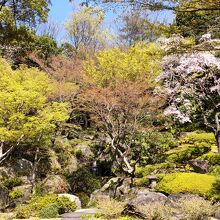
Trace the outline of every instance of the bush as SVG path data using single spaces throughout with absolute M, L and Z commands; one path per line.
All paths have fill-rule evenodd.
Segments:
M 83 208 L 87 207 L 88 204 L 90 200 L 90 198 L 87 194 L 83 192 L 78 192 L 80 193 L 76 193 L 76 196 L 78 196 L 81 202 L 81 204 Z
M 220 154 L 218 153 L 209 152 L 209 153 L 203 155 L 198 158 L 198 159 L 203 160 L 208 160 L 211 165 L 220 165 Z
M 76 210 L 76 208 L 77 208 L 75 203 L 70 201 L 68 197 L 62 196 L 60 197 L 58 197 L 56 203 L 58 207 L 59 213 L 60 214 L 62 214 L 68 212 L 72 212 Z
M 174 173 L 170 174 L 167 174 L 163 176 L 163 177 L 156 187 L 157 190 L 163 192 L 171 194 L 174 193 L 191 193 L 196 194 L 207 197 L 215 197 L 212 190 L 213 190 L 213 185 L 216 180 L 216 177 L 211 175 L 194 173 Z
M 15 210 L 15 217 L 18 219 L 25 219 L 30 217 L 32 213 L 31 206 L 30 208 L 27 204 L 27 206 L 18 206 Z
M 211 202 L 199 197 L 197 198 L 184 198 L 180 199 L 179 204 L 179 205 L 184 213 L 185 214 L 185 218 L 183 219 L 190 220 L 197 220 L 206 219 L 214 214 L 215 208 L 216 207 L 212 205 Z
M 43 212 L 42 209 L 44 210 L 45 209 L 46 210 L 48 215 L 55 215 L 56 213 L 56 211 L 54 207 L 56 206 L 57 211 L 59 214 L 63 214 L 65 212 L 74 211 L 76 210 L 76 206 L 75 203 L 70 201 L 69 198 L 62 196 L 64 197 L 58 197 L 57 195 L 53 194 L 47 194 L 49 195 L 39 196 L 33 196 L 29 204 L 19 207 L 16 211 L 16 215 L 17 219 L 18 217 L 26 214 L 25 209 L 29 210 L 31 215 L 34 216 L 41 216 Z
M 138 177 L 145 177 L 149 175 L 153 172 L 155 171 L 159 171 L 163 169 L 167 170 L 175 168 L 175 164 L 170 162 L 166 162 L 168 163 L 163 163 L 151 165 L 147 165 L 143 167 L 137 167 L 136 169 L 135 176 Z
M 172 150 L 167 153 L 167 160 L 171 162 L 180 163 L 185 163 L 192 159 L 194 159 L 210 151 L 211 150 L 211 146 L 182 146 L 177 148 L 173 150 Z
M 16 189 L 12 190 L 9 194 L 9 198 L 12 200 L 19 198 L 23 196 L 23 192 L 19 189 Z
M 89 196 L 89 195 L 97 189 L 99 189 L 101 186 L 100 180 L 84 168 L 80 168 L 79 170 L 71 174 L 68 178 L 69 183 L 71 187 L 72 192 L 75 193 L 83 192 Z
M 216 145 L 216 142 L 215 137 L 213 133 L 199 132 L 190 132 L 187 136 L 183 137 L 180 138 L 179 141 L 180 144 L 192 144 L 194 146 L 199 146 L 203 145 L 209 146 Z
M 22 185 L 23 183 L 22 179 L 19 177 L 13 177 L 15 178 L 10 178 L 3 181 L 2 184 L 9 189 L 13 189 L 11 188 Z
M 124 210 L 124 206 L 125 204 L 123 202 L 112 199 L 99 199 L 96 204 L 97 208 L 104 212 L 105 219 L 114 219 L 120 216 L 123 210 Z
M 39 217 L 42 218 L 55 218 L 59 216 L 59 214 L 57 204 L 50 204 L 42 208 L 39 212 Z

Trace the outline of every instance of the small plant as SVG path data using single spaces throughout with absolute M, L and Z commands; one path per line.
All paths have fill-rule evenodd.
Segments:
M 55 204 L 51 203 L 53 204 L 50 204 L 42 208 L 39 212 L 39 217 L 42 218 L 55 218 L 59 216 L 58 208 L 57 204 L 54 203 Z
M 216 208 L 216 207 L 211 204 L 211 202 L 199 197 L 194 197 L 192 198 L 183 198 L 179 200 L 179 205 L 184 213 L 185 215 L 185 220 L 198 220 L 205 219 L 213 215 Z
M 30 217 L 32 213 L 31 206 L 30 208 L 27 204 L 27 206 L 18 206 L 15 210 L 15 217 L 18 219 L 25 219 Z
M 103 210 L 104 215 L 106 219 L 113 219 L 119 217 L 124 209 L 124 202 L 119 201 L 112 199 L 99 199 L 96 204 L 97 208 L 99 208 L 102 212 Z
M 19 198 L 23 196 L 23 192 L 19 189 L 16 189 L 12 190 L 9 194 L 9 198 L 12 200 Z
M 62 214 L 68 212 L 72 212 L 76 210 L 76 208 L 77 208 L 75 203 L 70 201 L 68 197 L 62 196 L 60 197 L 58 197 L 56 203 L 58 207 L 59 213 L 60 214 Z

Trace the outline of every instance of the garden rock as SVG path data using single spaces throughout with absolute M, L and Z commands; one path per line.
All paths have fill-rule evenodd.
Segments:
M 214 217 L 219 220 L 220 220 L 220 206 L 215 212 Z
M 77 171 L 78 169 L 78 162 L 76 157 L 74 156 L 72 156 L 69 160 L 67 165 L 65 169 L 66 172 L 70 174 Z
M 80 151 L 82 152 L 82 156 L 87 157 L 85 158 L 90 158 L 94 156 L 93 152 L 91 150 L 89 145 L 87 144 L 78 144 L 75 148 L 77 153 L 77 151 Z
M 70 201 L 75 203 L 77 207 L 77 209 L 81 209 L 81 202 L 79 198 L 79 197 L 76 196 L 71 194 L 58 194 L 59 197 L 64 196 L 68 198 L 69 198 Z
M 32 172 L 33 166 L 32 167 L 32 162 L 26 159 L 22 158 L 23 159 L 16 160 L 12 165 L 12 167 L 16 174 L 26 176 L 30 176 Z
M 14 172 L 9 168 L 7 167 L 8 168 L 4 167 L 0 167 L 0 179 L 9 178 L 11 178 L 15 176 Z
M 90 200 L 88 206 L 89 204 L 89 206 L 94 204 L 95 203 L 100 200 L 101 201 L 109 200 L 110 199 L 110 195 L 106 192 L 102 192 L 99 190 L 97 190 L 93 192 L 90 196 Z
M 0 185 L 0 210 L 1 210 L 7 207 L 9 203 L 9 192 L 7 188 L 2 185 Z
M 69 191 L 70 187 L 68 183 L 64 177 L 60 175 L 50 175 L 45 179 L 44 179 L 41 185 L 43 189 L 46 193 L 53 193 L 57 194 L 64 193 Z
M 195 172 L 205 174 L 203 173 L 208 173 L 209 171 L 210 165 L 208 161 L 206 160 L 190 160 L 189 163 L 189 165 L 193 168 Z
M 166 204 L 164 203 L 166 202 L 168 198 L 164 194 L 156 192 L 149 192 L 145 191 L 147 192 L 138 193 L 133 199 L 128 202 L 128 204 L 133 206 L 149 204 L 156 203 Z

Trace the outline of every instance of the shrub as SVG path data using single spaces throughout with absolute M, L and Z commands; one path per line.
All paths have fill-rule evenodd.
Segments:
M 70 201 L 69 198 L 62 196 L 64 197 L 58 197 L 57 195 L 53 194 L 47 194 L 49 195 L 39 196 L 33 196 L 29 203 L 29 204 L 22 206 L 16 211 L 16 215 L 17 219 L 18 217 L 26 214 L 25 211 L 25 209 L 30 210 L 30 215 L 35 216 L 40 216 L 44 215 L 41 213 L 43 213 L 42 209 L 47 211 L 48 216 L 50 215 L 54 215 L 56 214 L 55 205 L 57 210 L 57 211 L 59 214 L 63 214 L 65 212 L 74 211 L 76 210 L 76 206 L 75 203 Z
M 184 213 L 185 214 L 185 218 L 183 219 L 190 220 L 198 220 L 205 219 L 208 217 L 213 215 L 216 208 L 211 203 L 211 202 L 199 197 L 197 198 L 183 198 L 179 200 L 179 205 Z
M 15 210 L 15 217 L 18 219 L 25 219 L 30 217 L 32 213 L 31 206 L 30 208 L 27 204 L 27 206 L 18 206 Z
M 59 213 L 60 214 L 62 214 L 68 212 L 72 212 L 76 210 L 76 208 L 77 208 L 75 203 L 70 201 L 68 197 L 62 196 L 60 197 L 58 197 L 56 203 L 58 207 Z
M 186 135 L 188 136 L 182 137 L 179 139 L 180 144 L 192 144 L 194 146 L 204 145 L 209 146 L 216 145 L 216 142 L 215 137 L 213 133 L 199 132 L 190 132 L 190 133 Z
M 80 192 L 75 194 L 79 197 L 83 208 L 86 207 L 87 207 L 87 206 L 89 202 L 90 198 L 87 194 L 83 192 Z
M 175 193 L 190 193 L 197 194 L 203 196 L 209 197 L 213 197 L 216 195 L 213 195 L 212 191 L 213 187 L 213 183 L 216 181 L 216 177 L 211 175 L 194 173 L 171 173 L 173 174 L 168 174 L 164 175 L 162 179 L 158 184 L 156 188 L 159 191 L 165 192 L 170 194 Z
M 42 218 L 55 218 L 59 216 L 59 214 L 57 204 L 53 203 L 55 204 L 51 203 L 53 204 L 50 204 L 42 208 L 39 212 L 39 217 Z
M 13 189 L 11 188 L 22 185 L 23 183 L 22 179 L 19 177 L 13 177 L 15 178 L 11 178 L 7 179 L 2 182 L 4 186 L 5 186 L 9 189 Z
M 23 192 L 19 189 L 16 189 L 12 190 L 9 194 L 9 198 L 12 200 L 19 198 L 23 196 Z
M 102 199 L 97 200 L 96 206 L 104 213 L 105 219 L 113 219 L 119 217 L 124 209 L 124 204 L 123 202 L 112 199 L 107 199 L 105 198 L 104 200 Z
M 211 166 L 209 173 L 210 171 L 210 174 L 215 175 L 220 175 L 220 165 L 213 165 L 215 166 Z
M 209 152 L 209 153 L 203 155 L 198 158 L 199 159 L 204 160 L 208 160 L 210 164 L 215 165 L 220 165 L 220 154 L 218 153 Z
M 138 177 L 145 177 L 149 175 L 153 172 L 156 171 L 160 171 L 161 169 L 165 169 L 167 170 L 175 168 L 175 164 L 170 162 L 166 162 L 168 163 L 163 163 L 151 165 L 147 165 L 143 167 L 137 167 L 136 169 L 135 176 Z
M 69 183 L 71 187 L 72 192 L 74 193 L 83 192 L 87 194 L 88 196 L 94 191 L 97 189 L 99 189 L 101 186 L 100 180 L 84 168 L 80 168 L 79 170 L 71 174 L 68 178 Z
M 167 155 L 167 160 L 171 162 L 181 163 L 185 163 L 190 160 L 193 159 L 194 159 L 210 151 L 211 150 L 211 146 L 190 146 L 186 145 L 188 146 L 182 146 L 168 152 Z

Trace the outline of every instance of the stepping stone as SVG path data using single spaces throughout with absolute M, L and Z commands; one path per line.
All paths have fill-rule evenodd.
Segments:
M 82 220 L 82 219 L 86 220 L 87 218 L 84 217 L 88 215 L 90 216 L 90 217 L 95 215 L 95 214 L 100 211 L 97 209 L 80 209 L 78 210 L 74 211 L 76 212 L 66 213 L 61 215 L 61 220 Z

